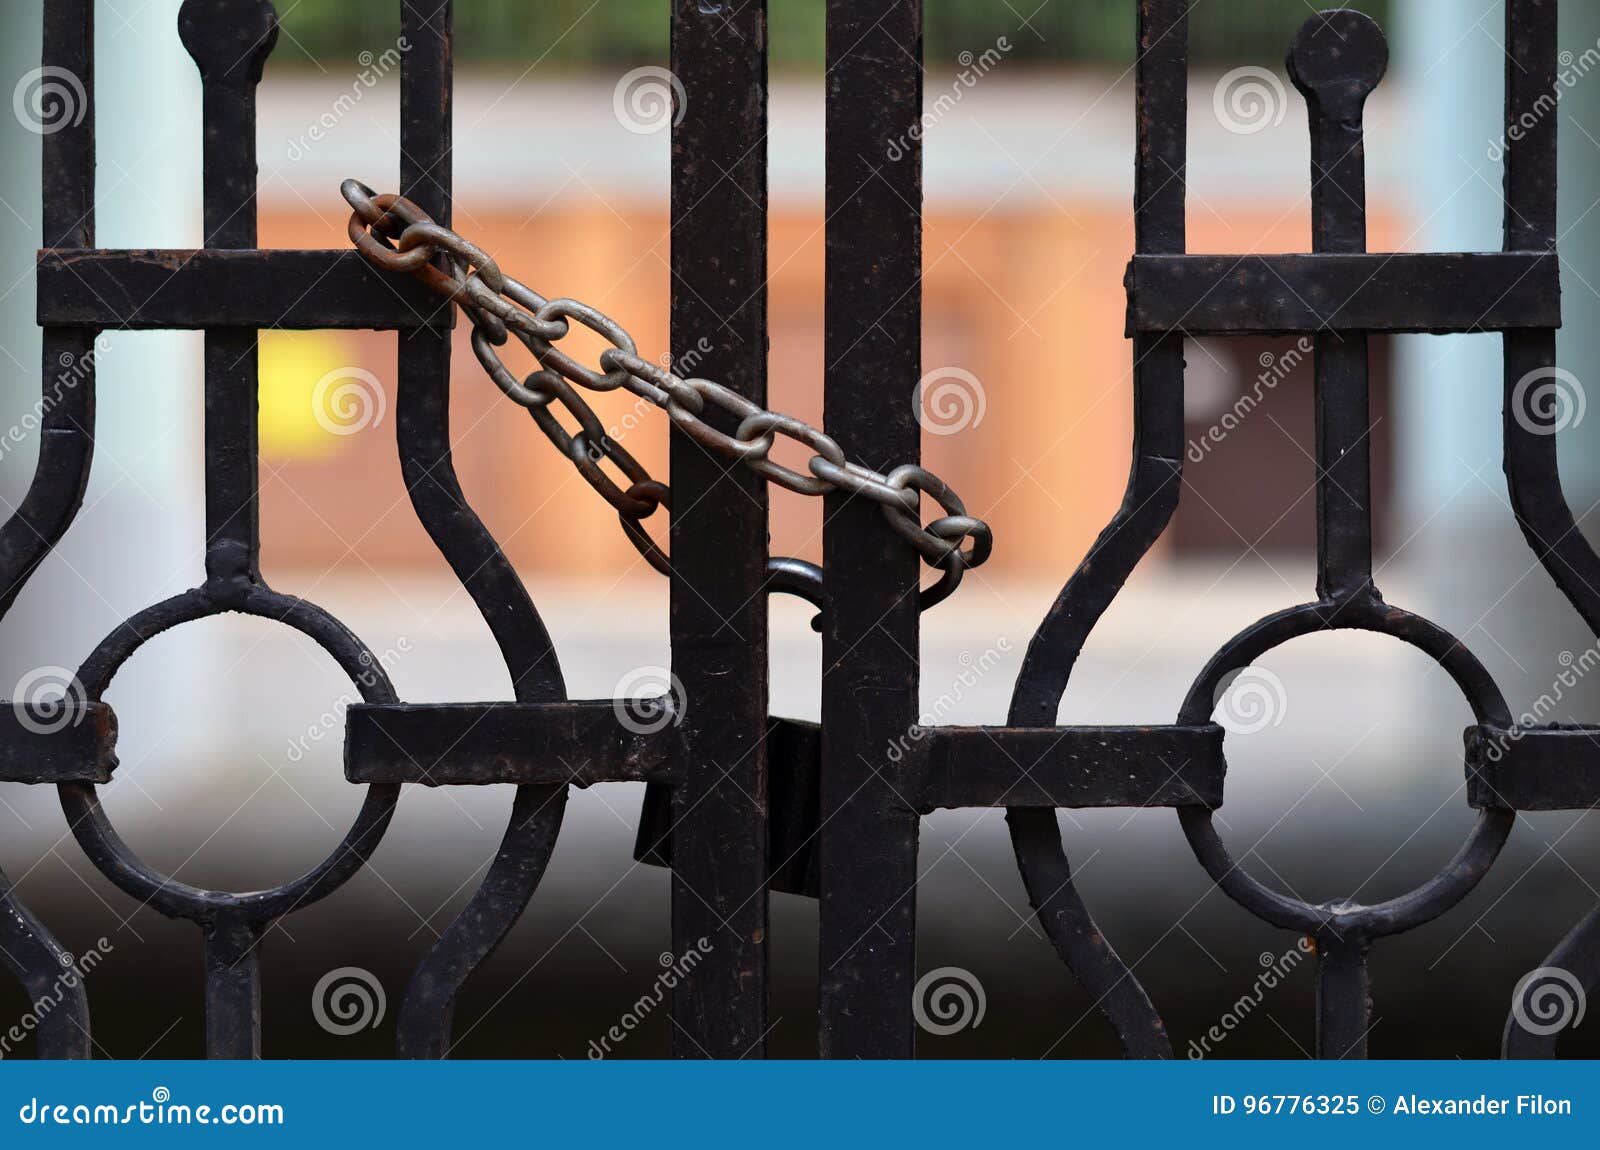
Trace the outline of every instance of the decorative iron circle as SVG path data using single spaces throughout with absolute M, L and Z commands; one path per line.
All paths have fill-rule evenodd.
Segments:
M 1247 873 L 1231 855 L 1213 825 L 1212 810 L 1201 807 L 1178 807 L 1179 819 L 1196 858 L 1215 882 L 1237 903 L 1270 924 L 1310 934 L 1355 932 L 1372 938 L 1402 932 L 1433 919 L 1455 905 L 1477 885 L 1504 845 L 1514 820 L 1511 810 L 1483 809 L 1457 854 L 1431 880 L 1406 893 L 1374 905 L 1330 904 L 1314 905 L 1272 889 Z M 1430 621 L 1375 599 L 1358 599 L 1336 604 L 1323 602 L 1296 606 L 1264 618 L 1228 642 L 1200 673 L 1180 709 L 1179 724 L 1199 724 L 1211 721 L 1216 692 L 1228 675 L 1244 668 L 1269 651 L 1293 639 L 1328 631 L 1363 630 L 1393 637 L 1431 656 L 1461 689 L 1478 723 L 1509 724 L 1511 720 L 1504 697 L 1486 669 L 1460 641 Z
M 95 784 L 65 783 L 57 788 L 72 833 L 96 867 L 122 890 L 168 916 L 203 921 L 222 911 L 241 913 L 254 920 L 270 920 L 326 897 L 361 868 L 381 840 L 398 802 L 400 784 L 372 784 L 345 838 L 323 861 L 299 877 L 277 887 L 246 893 L 217 892 L 192 886 L 151 868 L 123 841 L 101 805 Z M 398 703 L 398 698 L 380 662 L 350 630 L 320 607 L 292 596 L 280 594 L 259 583 L 205 585 L 156 604 L 126 620 L 98 646 L 79 669 L 78 677 L 87 698 L 98 702 L 120 668 L 148 640 L 184 623 L 232 612 L 281 622 L 311 639 L 338 664 L 367 703 Z

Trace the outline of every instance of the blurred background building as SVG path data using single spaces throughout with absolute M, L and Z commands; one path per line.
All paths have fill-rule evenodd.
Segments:
M 924 369 L 953 405 L 925 419 L 924 458 L 996 529 L 996 558 L 924 622 L 924 704 L 939 722 L 1000 722 L 1031 629 L 1122 498 L 1132 431 L 1122 275 L 1131 249 L 1134 5 L 1130 0 L 930 0 L 926 15 Z M 668 5 L 657 0 L 475 0 L 457 5 L 455 224 L 538 292 L 583 298 L 620 320 L 648 356 L 667 352 L 669 131 L 658 70 L 667 63 Z M 181 628 L 137 656 L 113 686 L 123 763 L 105 801 L 134 848 L 191 882 L 248 888 L 310 865 L 336 842 L 359 800 L 340 773 L 340 713 L 349 689 L 328 660 L 287 630 L 232 618 Z M 367 640 L 409 701 L 509 697 L 508 681 L 484 626 L 409 510 L 394 450 L 394 335 L 265 331 L 261 341 L 263 568 L 276 587 L 323 603 Z M 1314 595 L 1312 362 L 1289 341 L 1235 340 L 1190 345 L 1186 495 L 1173 527 L 1093 638 L 1062 708 L 1063 721 L 1168 721 L 1210 653 L 1257 617 Z M 1388 897 L 1448 859 L 1472 820 L 1461 793 L 1465 704 L 1425 657 L 1376 636 L 1316 636 L 1263 661 L 1285 687 L 1275 723 L 1231 741 L 1226 833 L 1255 873 L 1314 899 Z M 1380 587 L 1467 641 L 1521 712 L 1593 643 L 1520 541 L 1499 470 L 1499 337 L 1374 340 L 1373 430 Z M 99 451 L 83 516 L 4 622 L 0 682 L 42 665 L 75 666 L 118 620 L 200 578 L 200 336 L 119 332 L 100 356 Z M 266 1050 L 270 1056 L 384 1054 L 406 974 L 474 888 L 505 824 L 509 789 L 409 793 L 371 869 L 268 940 Z M 575 795 L 551 871 L 525 919 L 460 1004 L 457 1055 L 576 1056 L 648 987 L 668 938 L 666 876 L 630 862 L 640 788 L 618 784 Z M 635 668 L 667 663 L 666 590 L 624 540 L 611 513 L 480 372 L 459 329 L 451 413 L 455 460 L 467 494 L 528 583 L 554 635 L 573 697 L 609 697 Z M 1390 31 L 1391 73 L 1368 107 L 1369 246 L 1375 251 L 1499 248 L 1503 11 L 1495 0 L 1359 4 Z M 1600 896 L 1600 851 L 1577 817 L 1525 816 L 1491 878 L 1447 918 L 1375 949 L 1375 1055 L 1492 1056 L 1514 984 Z M 398 179 L 398 15 L 388 0 L 279 0 L 282 34 L 260 90 L 261 245 L 336 248 L 346 244 L 341 178 L 393 189 Z M 1202 1 L 1192 11 L 1188 239 L 1191 252 L 1283 252 L 1310 248 L 1306 111 L 1281 67 L 1287 42 L 1311 10 L 1298 0 Z M 963 965 L 989 988 L 983 1027 L 921 1044 L 924 1056 L 1110 1056 L 1110 1033 L 1032 924 L 1000 813 L 958 811 L 924 820 L 919 922 L 922 966 Z M 1211 892 L 1169 812 L 1097 812 L 1060 817 L 1086 897 L 1163 1012 L 1180 1052 L 1250 988 L 1263 963 L 1295 945 Z M 117 946 L 89 986 L 103 1054 L 192 1055 L 202 1026 L 197 938 L 124 898 L 81 858 L 50 793 L 0 786 L 0 862 L 31 906 L 77 950 L 106 934 Z M 199 82 L 173 31 L 178 0 L 103 0 L 98 9 L 99 244 L 193 247 L 200 243 Z M 818 422 L 823 362 L 823 33 L 821 0 L 771 0 L 771 404 Z M 1586 382 L 1600 324 L 1600 80 L 1563 93 L 1563 364 Z M 0 402 L 19 419 L 40 388 L 30 269 L 38 239 L 38 140 L 20 119 L 3 122 Z M 775 1055 L 815 1053 L 815 905 L 774 898 Z M 1314 976 L 1306 963 L 1216 1054 L 1299 1057 L 1312 1047 Z M 392 1018 L 373 1033 L 336 1039 L 314 1025 L 310 986 L 342 964 L 371 968 L 389 990 Z M 821 658 L 803 605 L 773 601 L 774 710 L 815 718 Z M 611 394 L 595 405 L 631 453 L 666 474 L 666 421 Z M 772 551 L 821 560 L 819 502 L 773 494 Z M 1580 522 L 1600 495 L 1594 421 L 1562 431 L 1563 476 Z M 0 47 L 10 83 L 38 65 L 38 14 L 11 8 Z M 1561 46 L 1577 58 L 1600 42 L 1600 9 L 1565 4 Z M 0 493 L 12 506 L 26 488 L 34 447 L 25 437 L 0 462 Z M 663 1055 L 668 1023 L 658 1016 L 618 1054 Z M 1595 718 L 1596 691 L 1581 684 L 1547 720 Z M 27 1005 L 0 979 L 0 1020 Z

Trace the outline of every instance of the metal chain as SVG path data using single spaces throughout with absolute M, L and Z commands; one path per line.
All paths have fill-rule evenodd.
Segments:
M 639 356 L 630 334 L 602 312 L 571 298 L 547 299 L 502 272 L 489 253 L 432 219 L 408 198 L 376 193 L 356 180 L 345 180 L 340 191 L 353 210 L 348 227 L 350 239 L 366 259 L 381 269 L 412 274 L 440 295 L 458 303 L 473 321 L 472 347 L 483 368 L 507 396 L 528 410 L 539 428 L 618 514 L 624 532 L 650 565 L 663 574 L 671 574 L 669 557 L 641 525 L 659 507 L 670 508 L 670 492 L 610 436 L 573 384 L 601 393 L 622 388 L 666 412 L 675 426 L 717 456 L 743 464 L 769 481 L 799 494 L 822 495 L 840 489 L 878 503 L 891 527 L 944 576 L 923 594 L 924 609 L 950 595 L 966 570 L 981 565 L 992 552 L 992 533 L 985 521 L 968 515 L 960 498 L 941 479 L 917 465 L 902 465 L 885 474 L 848 460 L 836 440 L 801 420 L 764 409 L 726 386 L 704 379 L 681 377 Z M 599 356 L 599 371 L 581 364 L 556 347 L 575 320 L 613 345 Z M 496 352 L 513 333 L 533 354 L 540 368 L 519 381 Z M 812 449 L 808 476 L 777 463 L 770 455 L 779 435 Z M 923 493 L 940 503 L 946 514 L 923 526 L 919 512 Z M 739 421 L 731 436 L 704 420 L 709 407 Z M 577 422 L 578 432 L 569 432 L 550 408 L 558 401 Z M 625 489 L 599 466 L 608 459 L 629 483 Z M 448 274 L 434 263 L 440 253 L 447 257 Z

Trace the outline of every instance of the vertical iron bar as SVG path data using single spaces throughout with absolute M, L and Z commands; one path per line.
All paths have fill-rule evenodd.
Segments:
M 242 915 L 220 914 L 203 926 L 206 1045 L 208 1057 L 216 1059 L 257 1059 L 261 1057 L 261 979 L 258 944 L 261 936 L 258 926 Z
M 200 70 L 203 96 L 204 237 L 206 247 L 247 249 L 256 247 L 256 88 L 277 36 L 276 12 L 267 0 L 186 0 L 178 15 L 181 40 Z M 253 330 L 207 329 L 204 338 L 206 573 L 208 587 L 217 597 L 243 596 L 259 581 L 257 333 Z M 255 927 L 241 919 L 207 923 L 205 934 L 207 1056 L 215 1058 L 260 1057 L 260 954 L 254 946 Z
M 1342 10 L 1306 21 L 1291 47 L 1287 63 L 1295 84 L 1306 98 L 1310 115 L 1313 247 L 1316 252 L 1364 252 L 1366 248 L 1366 202 L 1363 113 L 1365 100 L 1387 70 L 1387 47 L 1380 30 L 1366 15 Z M 1333 331 L 1317 335 L 1315 362 L 1317 473 L 1318 596 L 1321 600 L 1340 604 L 1373 596 L 1368 338 L 1364 333 Z M 1365 1059 L 1371 1006 L 1367 962 L 1368 939 L 1353 932 L 1340 937 L 1331 930 L 1319 938 L 1317 1050 L 1319 1057 Z
M 1531 548 L 1595 634 L 1600 634 L 1600 562 L 1576 525 L 1560 483 L 1555 419 L 1562 408 L 1547 391 L 1565 386 L 1557 371 L 1556 332 L 1552 329 L 1505 331 L 1504 336 L 1504 464 L 1513 511 Z M 1559 115 L 1540 110 L 1556 90 L 1557 26 L 1555 0 L 1507 0 L 1504 165 L 1504 246 L 1507 251 L 1554 251 L 1557 239 L 1557 140 Z
M 1557 0 L 1506 0 L 1506 58 L 1505 76 L 1506 130 L 1504 168 L 1505 218 L 1505 249 L 1509 251 L 1554 251 L 1557 237 L 1557 144 L 1559 116 L 1540 112 L 1560 88 L 1556 74 L 1558 41 Z
M 256 87 L 277 34 L 276 14 L 265 0 L 186 0 L 178 20 L 183 43 L 199 68 L 203 89 L 204 242 L 207 248 L 247 249 L 256 247 Z M 204 349 L 206 542 L 206 580 L 223 594 L 230 585 L 237 589 L 259 580 L 259 548 L 257 434 L 257 333 L 249 330 L 207 329 Z
M 758 475 L 715 459 L 686 435 L 671 436 L 671 636 L 673 673 L 681 686 L 682 708 L 675 749 L 679 779 L 673 793 L 673 949 L 680 956 L 704 938 L 711 951 L 673 991 L 673 1051 L 678 1058 L 763 1057 L 767 1025 L 767 768 L 765 747 L 768 659 L 765 577 L 768 494 Z M 679 361 L 699 345 L 713 348 L 698 369 L 764 406 L 766 401 L 767 17 L 765 0 L 735 5 L 673 0 L 672 71 L 681 86 L 672 138 L 671 346 Z
M 453 148 L 452 112 L 453 96 L 453 10 L 451 0 L 403 0 L 400 6 L 401 36 L 407 47 L 401 70 L 400 181 L 401 194 L 416 203 L 426 214 L 448 228 L 452 216 Z M 444 359 L 433 368 L 440 376 L 448 377 L 448 338 L 444 338 Z M 452 313 L 447 307 L 439 312 L 440 325 L 448 325 Z
M 1358 253 L 1366 251 L 1366 223 L 1363 103 L 1384 72 L 1388 54 L 1382 37 L 1370 20 L 1350 14 L 1328 14 L 1326 18 L 1308 21 L 1290 49 L 1289 68 L 1310 109 L 1313 248 L 1314 252 Z M 1341 602 L 1373 594 L 1368 337 L 1365 333 L 1333 331 L 1319 333 L 1315 342 L 1318 592 L 1323 601 Z
M 825 498 L 826 611 L 823 637 L 820 956 L 821 1053 L 825 1058 L 910 1057 L 914 1050 L 915 911 L 918 816 L 897 787 L 885 750 L 918 722 L 918 560 L 871 502 L 835 493 Z M 919 0 L 827 0 L 825 426 L 850 458 L 882 471 L 919 459 L 920 439 L 913 396 L 921 371 L 921 141 L 913 131 L 922 111 L 922 6 Z
M 1371 1006 L 1367 953 L 1370 941 L 1350 932 L 1340 937 L 1329 932 L 1317 938 L 1318 964 L 1316 1048 L 1318 1058 L 1332 1060 L 1364 1060 L 1367 1056 L 1367 1036 Z

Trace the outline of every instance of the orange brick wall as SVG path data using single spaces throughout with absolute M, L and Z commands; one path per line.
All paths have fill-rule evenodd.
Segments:
M 1129 213 L 1096 205 L 1045 203 L 1038 212 L 929 213 L 925 231 L 924 370 L 956 366 L 978 377 L 985 401 L 982 421 L 955 435 L 924 435 L 924 463 L 948 479 L 995 528 L 998 544 L 990 574 L 1059 578 L 1079 560 L 1119 501 L 1127 473 L 1131 426 L 1130 351 L 1123 334 L 1122 274 L 1132 241 Z M 395 452 L 394 334 L 332 332 L 268 336 L 264 351 L 263 478 L 263 530 L 272 566 L 303 570 L 365 565 L 380 569 L 443 569 L 405 500 Z M 522 571 L 618 577 L 636 561 L 612 514 L 477 367 L 462 329 L 457 329 L 451 412 L 455 463 L 469 498 Z M 546 295 L 574 295 L 602 307 L 633 333 L 642 354 L 655 358 L 667 348 L 668 232 L 665 212 L 617 211 L 596 200 L 546 208 L 529 221 L 520 211 L 481 212 L 456 224 L 493 252 L 506 270 Z M 778 212 L 771 221 L 771 399 L 773 406 L 812 421 L 821 417 L 823 248 L 820 215 Z M 1191 251 L 1303 251 L 1309 240 L 1304 202 L 1231 210 L 1224 220 L 1201 205 L 1190 206 Z M 316 375 L 349 365 L 370 371 L 384 391 L 380 422 L 353 435 L 331 435 L 305 422 L 296 404 Z M 635 410 L 633 397 L 612 393 L 593 403 L 630 451 L 660 476 L 667 474 L 665 416 Z M 772 520 L 773 551 L 820 558 L 819 502 L 775 491 Z M 343 242 L 343 221 L 307 213 L 265 213 L 260 232 L 265 246 L 337 246 Z M 1373 250 L 1404 244 L 1393 218 L 1379 211 L 1373 218 Z M 600 343 L 574 336 L 592 361 Z

